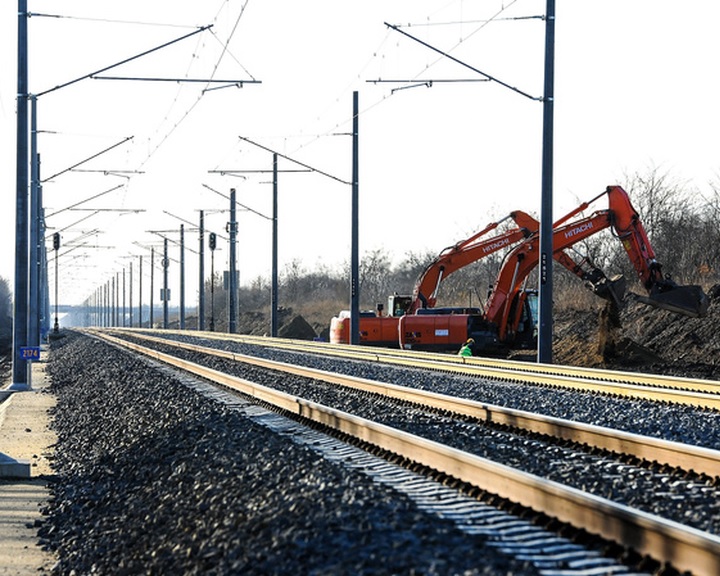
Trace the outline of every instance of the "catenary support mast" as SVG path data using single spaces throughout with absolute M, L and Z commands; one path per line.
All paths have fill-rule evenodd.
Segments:
M 16 228 L 14 296 L 13 352 L 12 375 L 12 388 L 16 390 L 24 390 L 29 388 L 27 370 L 27 361 L 21 356 L 21 348 L 27 345 L 28 311 L 28 175 L 28 92 L 27 25 L 27 0 L 18 0 L 18 59 L 17 82 L 17 126 L 16 167 Z
M 554 65 L 555 21 L 555 0 L 547 0 L 546 20 L 545 67 L 543 111 L 542 187 L 541 191 L 540 254 L 538 351 L 537 360 L 541 363 L 552 363 L 553 313 L 552 305 L 553 293 L 553 277 L 552 273 L 553 257 L 553 129 L 554 115 Z

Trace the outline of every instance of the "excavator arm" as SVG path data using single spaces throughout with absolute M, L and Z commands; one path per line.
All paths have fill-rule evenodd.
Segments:
M 692 317 L 705 316 L 709 305 L 709 299 L 700 286 L 694 285 L 679 286 L 669 276 L 663 277 L 662 268 L 657 261 L 644 228 L 625 191 L 618 186 L 610 186 L 608 190 L 610 210 L 613 216 L 613 227 L 635 268 L 639 278 L 648 293 L 648 297 L 636 295 L 637 299 L 643 303 Z
M 619 308 L 624 300 L 625 294 L 626 282 L 624 276 L 620 275 L 611 278 L 607 278 L 603 271 L 592 263 L 589 258 L 585 256 L 581 257 L 579 261 L 574 260 L 569 254 L 569 251 L 566 251 L 554 254 L 554 259 L 561 264 L 572 273 L 585 282 L 585 284 L 595 295 L 612 302 Z
M 566 223 L 590 204 L 586 203 L 557 222 L 553 231 L 553 257 L 580 276 L 577 269 L 573 270 L 574 263 L 565 252 L 567 248 L 611 226 L 627 253 L 644 287 L 648 293 L 648 297 L 638 297 L 645 303 L 692 317 L 703 316 L 707 311 L 709 302 L 707 297 L 699 286 L 680 286 L 668 278 L 663 278 L 661 265 L 657 262 L 643 225 L 626 192 L 620 186 L 610 186 L 594 200 L 607 193 L 609 200 L 609 208 L 595 212 L 591 216 Z M 538 263 L 539 253 L 539 237 L 536 232 L 507 255 L 491 295 L 486 304 L 484 317 L 498 326 L 500 339 L 505 340 L 513 327 L 511 315 L 513 302 L 517 297 L 528 275 Z M 596 271 L 595 283 L 606 280 L 601 271 Z
M 536 219 L 521 211 L 514 211 L 504 218 L 487 226 L 482 230 L 469 238 L 443 250 L 424 270 L 420 275 L 416 283 L 407 313 L 413 314 L 420 308 L 435 308 L 439 288 L 442 281 L 456 271 L 470 264 L 526 239 L 539 230 L 539 223 Z M 508 219 L 512 219 L 517 226 L 486 239 L 484 237 Z

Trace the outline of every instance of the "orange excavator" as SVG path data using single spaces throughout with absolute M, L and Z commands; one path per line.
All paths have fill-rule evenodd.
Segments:
M 518 245 L 506 254 L 503 265 L 483 309 L 466 310 L 450 308 L 433 308 L 443 272 L 438 272 L 445 265 L 445 275 L 475 260 L 456 260 L 457 266 L 448 268 L 444 261 L 454 252 L 442 253 L 420 276 L 412 297 L 405 297 L 406 311 L 395 323 L 397 341 L 391 342 L 391 325 L 386 326 L 386 343 L 382 343 L 363 328 L 369 318 L 360 319 L 361 344 L 374 344 L 420 350 L 456 350 L 470 337 L 475 340 L 474 354 L 493 354 L 513 348 L 532 347 L 536 346 L 537 292 L 524 288 L 528 276 L 539 262 L 539 238 L 537 222 L 529 216 L 523 222 L 529 233 Z M 578 262 L 569 255 L 568 249 L 578 242 L 607 228 L 612 228 L 628 255 L 647 294 L 635 297 L 646 304 L 692 317 L 703 316 L 707 311 L 709 300 L 699 286 L 680 286 L 663 274 L 639 217 L 626 192 L 620 186 L 609 186 L 603 193 L 584 203 L 555 223 L 553 229 L 553 258 L 583 280 L 596 295 L 612 301 L 619 306 L 625 298 L 625 279 L 621 276 L 609 279 L 585 257 Z M 603 195 L 608 195 L 609 207 L 584 218 L 575 218 Z M 346 341 L 336 338 L 342 332 L 335 325 L 335 341 Z M 426 297 L 425 292 L 435 281 L 434 288 Z M 472 256 L 483 257 L 477 250 Z M 344 330 L 350 329 L 348 320 Z
M 395 294 L 388 296 L 387 314 L 384 310 L 383 305 L 379 303 L 377 312 L 361 312 L 360 323 L 360 344 L 387 347 L 399 347 L 398 322 L 401 317 L 426 310 L 431 310 L 446 314 L 478 314 L 482 312 L 480 308 L 462 307 L 435 309 L 439 284 L 452 273 L 472 263 L 489 256 L 529 238 L 539 230 L 539 221 L 522 211 L 514 211 L 501 220 L 491 223 L 471 237 L 443 250 L 437 258 L 430 263 L 419 277 L 412 296 Z M 331 320 L 330 339 L 332 343 L 349 343 L 350 320 L 349 311 L 344 311 Z M 511 219 L 515 225 L 497 232 L 498 227 Z M 495 230 L 495 235 L 485 238 Z

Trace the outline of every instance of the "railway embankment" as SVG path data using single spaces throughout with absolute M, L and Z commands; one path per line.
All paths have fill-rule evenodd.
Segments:
M 177 376 L 99 342 L 73 335 L 55 343 L 47 368 L 58 406 L 53 410 L 53 426 L 58 436 L 53 463 L 55 476 L 39 533 L 41 546 L 57 554 L 56 574 L 116 573 L 251 574 L 315 573 L 320 574 L 512 574 L 527 576 L 538 574 L 532 566 L 500 555 L 485 546 L 481 537 L 463 534 L 453 523 L 426 515 L 408 499 L 390 491 L 363 474 L 330 463 L 307 448 L 265 428 L 257 419 L 257 408 L 219 403 L 179 381 Z

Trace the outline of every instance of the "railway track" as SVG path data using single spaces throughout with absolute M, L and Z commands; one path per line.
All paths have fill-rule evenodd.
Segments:
M 458 449 L 356 416 L 215 370 L 106 333 L 93 332 L 104 339 L 189 371 L 198 376 L 221 384 L 345 434 L 442 473 L 460 482 L 534 510 L 652 557 L 681 571 L 687 570 L 695 574 L 720 574 L 720 539 L 715 535 L 640 511 L 553 481 L 549 481 Z M 720 456 L 717 451 L 623 433 L 436 394 L 259 359 L 190 344 L 174 342 L 133 331 L 132 339 L 141 339 L 148 345 L 178 347 L 191 354 L 211 355 L 233 362 L 242 362 L 263 370 L 281 371 L 296 376 L 358 389 L 367 394 L 379 395 L 415 405 L 430 406 L 432 410 L 502 427 L 511 427 L 544 436 L 553 436 L 576 445 L 588 445 L 604 451 L 624 454 L 640 460 L 651 460 L 711 477 L 718 478 Z M 673 390 L 691 397 L 712 392 L 687 392 Z
M 220 334 L 204 332 L 202 338 L 221 340 L 315 354 L 320 354 L 347 359 L 467 375 L 584 392 L 591 392 L 629 398 L 642 398 L 655 401 L 675 403 L 720 410 L 720 382 L 692 378 L 602 370 L 589 368 L 539 364 L 481 357 L 463 357 L 444 354 L 342 345 L 335 345 L 327 343 L 243 335 Z M 188 336 L 188 331 L 162 331 L 166 335 Z M 144 330 L 133 330 L 134 334 Z
M 707 475 L 720 477 L 720 452 L 680 443 L 665 441 L 560 419 L 479 402 L 386 383 L 280 363 L 255 357 L 182 342 L 173 342 L 173 346 L 186 350 L 207 354 L 255 366 L 276 370 L 310 378 L 316 378 L 338 385 L 365 391 L 455 414 L 502 426 L 510 426 L 530 432 L 542 434 L 612 452 L 625 454 L 641 460 L 655 461 L 666 465 Z M 166 338 L 139 334 L 134 336 L 150 342 L 167 343 Z M 664 400 L 665 394 L 658 397 L 646 394 L 649 388 L 641 386 L 642 394 L 636 397 Z M 691 393 L 689 397 L 695 397 L 697 393 Z

